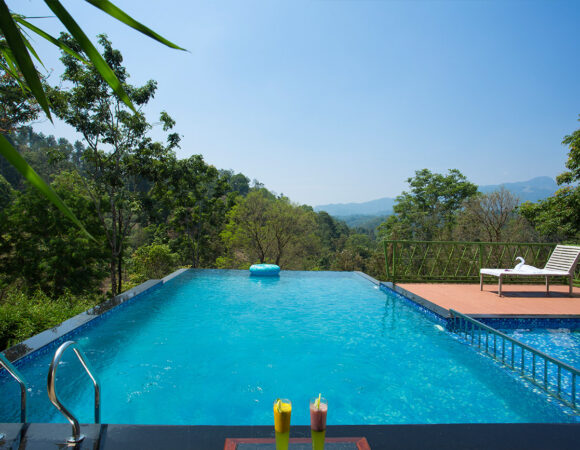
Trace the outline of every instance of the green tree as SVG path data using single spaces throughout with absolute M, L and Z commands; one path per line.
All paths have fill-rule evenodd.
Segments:
M 463 209 L 458 213 L 457 224 L 453 232 L 454 239 L 458 240 L 495 242 L 508 241 L 529 242 L 537 239 L 532 228 L 525 218 L 520 215 L 517 209 L 519 202 L 517 197 L 502 186 L 501 189 L 490 193 L 484 194 L 479 193 L 465 201 Z
M 13 133 L 20 125 L 27 123 L 37 118 L 40 111 L 40 108 L 30 92 L 22 88 L 18 82 L 9 72 L 6 60 L 0 52 L 0 133 L 6 135 Z M 6 45 L 4 41 L 0 40 L 0 46 Z
M 7 228 L 7 219 L 8 217 L 7 212 L 16 194 L 11 186 L 0 173 L 0 262 L 8 251 L 8 244 L 5 239 L 5 231 Z M 7 282 L 1 274 L 0 276 L 0 289 Z
M 188 159 L 176 160 L 167 163 L 160 178 L 153 188 L 153 195 L 168 212 L 167 223 L 169 233 L 174 236 L 171 243 L 175 250 L 181 257 L 181 262 L 194 267 L 211 266 L 217 257 L 216 252 L 221 250 L 219 234 L 225 220 L 226 208 L 226 201 L 225 194 L 228 189 L 228 184 L 215 167 L 205 163 L 201 155 L 194 155 Z
M 146 135 L 151 127 L 141 110 L 155 94 L 156 84 L 152 79 L 140 88 L 127 84 L 128 74 L 122 64 L 123 59 L 121 53 L 114 49 L 106 37 L 102 34 L 98 39 L 103 49 L 103 58 L 112 69 L 135 105 L 139 108 L 136 113 L 130 110 L 103 79 L 95 67 L 82 64 L 78 59 L 64 52 L 61 60 L 66 68 L 62 78 L 73 85 L 67 90 L 51 89 L 50 96 L 55 114 L 82 134 L 87 147 L 83 154 L 87 181 L 85 185 L 95 205 L 110 252 L 110 275 L 112 296 L 122 291 L 122 270 L 126 241 L 131 231 L 141 207 L 139 194 L 136 189 L 143 178 L 152 174 L 157 164 L 171 157 L 173 148 L 178 145 L 179 137 L 175 134 L 169 134 L 167 146 L 150 140 Z M 166 132 L 175 124 L 165 112 L 160 116 Z M 83 50 L 69 37 L 64 35 L 60 38 L 71 48 L 79 52 Z
M 53 135 L 45 136 L 44 134 L 34 132 L 30 126 L 23 126 L 14 131 L 11 135 L 10 138 L 14 146 L 27 162 L 36 168 L 36 172 L 45 180 L 51 182 L 55 176 L 64 171 L 70 171 L 76 168 L 81 168 L 79 157 L 83 150 L 82 144 L 78 142 L 73 146 L 69 141 L 63 138 L 56 139 Z M 23 177 L 11 166 L 7 164 L 0 164 L 0 173 L 12 184 L 13 188 L 24 191 L 28 185 Z
M 328 249 L 329 251 L 334 252 L 343 247 L 346 239 L 347 239 L 350 233 L 348 226 L 344 222 L 335 219 L 325 211 L 319 211 L 316 216 L 317 228 L 316 233 L 320 238 L 324 247 Z
M 569 149 L 568 157 L 565 166 L 568 170 L 559 175 L 556 179 L 559 185 L 571 184 L 580 181 L 580 128 L 571 134 L 564 137 L 562 144 L 567 145 Z M 578 121 L 580 121 L 579 117 Z
M 526 218 L 532 223 L 539 234 L 546 240 L 554 242 L 565 242 L 577 243 L 580 239 L 580 187 L 565 186 L 560 189 L 552 196 L 542 201 L 536 203 L 528 202 L 523 203 L 519 208 L 520 214 Z
M 235 193 L 244 197 L 249 193 L 250 189 L 250 179 L 241 173 L 234 174 L 233 170 L 220 170 L 220 174 L 230 186 L 228 192 Z
M 273 240 L 272 246 L 274 263 L 280 265 L 283 261 L 287 264 L 294 266 L 300 264 L 296 257 L 297 255 L 304 256 L 303 248 L 310 246 L 315 228 L 315 220 L 313 212 L 299 206 L 292 205 L 287 197 L 279 197 L 271 206 L 268 212 L 268 222 Z
M 520 206 L 519 211 L 525 217 L 534 225 L 536 229 L 544 238 L 554 241 L 568 241 L 576 243 L 580 240 L 580 187 L 578 183 L 580 179 L 580 128 L 571 134 L 564 137 L 563 144 L 568 146 L 569 152 L 565 166 L 568 170 L 559 175 L 556 179 L 561 188 L 551 197 L 536 203 L 526 202 Z
M 255 262 L 283 265 L 287 268 L 303 268 L 308 253 L 303 250 L 314 244 L 315 219 L 312 211 L 299 206 L 292 205 L 287 197 L 277 198 L 263 187 L 250 192 L 246 198 L 239 197 L 239 202 L 228 212 L 228 222 L 221 235 L 234 255 L 234 259 L 242 265 Z
M 241 198 L 237 204 L 228 212 L 228 222 L 222 234 L 222 236 L 228 247 L 241 250 L 246 262 L 251 262 L 255 261 L 264 263 L 271 254 L 271 249 L 273 245 L 273 241 L 270 228 L 268 226 L 268 211 L 271 205 L 275 201 L 275 197 L 265 189 L 250 192 L 245 199 Z
M 5 224 L 1 232 L 3 244 L 3 253 L 0 258 L 0 271 L 9 285 L 19 280 L 30 289 L 40 289 L 52 297 L 56 297 L 68 291 L 74 294 L 93 292 L 99 287 L 106 274 L 106 253 L 103 246 L 91 239 L 53 206 L 47 205 L 43 196 L 36 190 L 30 187 L 24 193 L 18 194 L 13 203 L 7 208 Z M 63 173 L 57 177 L 53 185 L 54 190 L 65 200 L 79 218 L 83 220 L 87 229 L 95 237 L 102 236 L 100 224 L 92 201 L 84 190 L 79 176 L 74 173 Z
M 158 244 L 154 243 L 149 245 L 143 246 L 136 250 L 132 256 L 131 261 L 131 267 L 132 277 L 136 283 L 141 283 L 149 279 L 160 279 L 171 273 L 176 267 L 177 255 L 173 253 L 168 245 L 164 244 Z
M 477 193 L 477 186 L 467 180 L 465 176 L 457 169 L 450 169 L 448 175 L 433 173 L 426 168 L 415 172 L 415 176 L 407 180 L 411 188 L 409 192 L 404 191 L 397 199 L 393 208 L 394 212 L 379 228 L 379 235 L 384 238 L 397 239 L 440 240 L 449 238 L 454 227 L 457 214 L 460 210 L 464 201 Z
M 11 203 L 14 196 L 14 192 L 11 186 L 4 177 L 0 173 L 0 214 L 2 214 L 5 210 Z

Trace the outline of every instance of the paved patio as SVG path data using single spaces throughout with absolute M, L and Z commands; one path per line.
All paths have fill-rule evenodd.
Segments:
M 504 284 L 502 288 L 502 298 L 497 295 L 497 282 L 484 284 L 482 292 L 478 284 L 420 284 L 404 283 L 395 285 L 426 301 L 425 307 L 429 302 L 437 306 L 433 310 L 442 314 L 451 308 L 465 314 L 481 317 L 503 316 L 510 317 L 555 317 L 580 318 L 580 288 L 574 287 L 573 297 L 569 297 L 569 287 L 561 285 L 550 285 L 550 295 L 546 297 L 545 284 L 527 285 Z

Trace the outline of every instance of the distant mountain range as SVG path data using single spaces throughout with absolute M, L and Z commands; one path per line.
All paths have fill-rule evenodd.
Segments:
M 531 179 L 527 181 L 505 183 L 498 185 L 491 185 L 479 186 L 479 191 L 483 193 L 488 193 L 497 190 L 502 186 L 517 196 L 521 202 L 530 201 L 534 202 L 551 196 L 558 188 L 554 179 L 546 176 Z M 313 207 L 315 211 L 324 211 L 333 216 L 344 220 L 351 216 L 386 216 L 393 213 L 393 206 L 395 202 L 395 198 L 386 197 L 375 200 L 359 203 L 333 204 L 321 205 Z

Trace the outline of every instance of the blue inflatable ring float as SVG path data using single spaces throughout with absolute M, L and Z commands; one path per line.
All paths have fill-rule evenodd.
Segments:
M 275 276 L 279 275 L 280 269 L 279 265 L 271 264 L 255 264 L 250 267 L 250 274 L 256 276 Z

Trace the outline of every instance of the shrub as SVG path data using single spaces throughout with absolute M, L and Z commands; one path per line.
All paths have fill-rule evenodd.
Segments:
M 138 283 L 143 282 L 149 279 L 160 279 L 172 272 L 176 267 L 177 257 L 171 250 L 168 245 L 162 244 L 150 244 L 152 245 L 143 246 L 136 250 L 132 256 L 131 273 L 131 278 Z
M 88 309 L 98 303 L 100 299 L 95 296 L 91 297 L 75 297 L 68 292 L 55 299 L 49 298 L 46 294 L 39 290 L 31 295 L 13 288 L 5 291 L 0 306 L 0 348 L 5 349 L 32 336 L 45 330 L 58 325 L 64 321 Z

